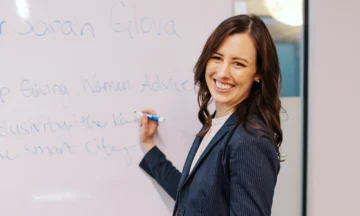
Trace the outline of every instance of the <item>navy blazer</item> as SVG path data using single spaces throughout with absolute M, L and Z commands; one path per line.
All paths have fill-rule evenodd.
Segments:
M 180 216 L 254 216 L 270 216 L 275 186 L 277 181 L 277 176 L 280 168 L 280 164 L 274 144 L 271 138 L 266 138 L 266 136 L 258 136 L 245 130 L 242 124 L 236 124 L 238 119 L 234 112 L 220 129 L 206 148 L 194 167 L 191 173 L 189 172 L 192 161 L 201 142 L 202 138 L 197 137 L 194 141 L 186 160 L 182 173 L 180 173 L 157 147 L 152 148 L 144 157 L 140 163 L 140 167 L 156 180 L 175 201 L 175 206 L 173 215 Z M 256 122 L 261 125 L 265 125 L 257 118 Z

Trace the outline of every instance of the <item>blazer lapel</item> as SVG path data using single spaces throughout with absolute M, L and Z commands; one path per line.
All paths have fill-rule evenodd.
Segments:
M 181 177 L 179 183 L 178 191 L 179 190 L 181 189 L 183 185 L 185 180 L 187 177 L 189 173 L 190 168 L 194 157 L 201 142 L 203 137 L 196 137 L 193 143 L 189 153 L 185 162 Z
M 229 129 L 230 126 L 235 124 L 237 120 L 237 117 L 235 113 L 233 113 L 220 129 L 212 139 L 196 163 L 190 174 L 189 173 L 189 172 L 193 159 L 200 144 L 202 139 L 196 138 L 199 140 L 195 141 L 197 140 L 194 141 L 197 142 L 196 148 L 194 148 L 194 144 L 189 154 L 189 156 L 187 160 L 183 172 L 187 172 L 182 175 L 179 186 L 179 190 L 185 185 L 189 178 L 194 174 L 201 163 L 206 157 L 210 152 L 213 147 L 228 133 Z

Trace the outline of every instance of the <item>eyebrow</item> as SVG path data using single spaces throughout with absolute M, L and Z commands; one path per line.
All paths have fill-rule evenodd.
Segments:
M 244 61 L 249 64 L 249 63 L 246 59 L 238 57 L 234 57 L 233 59 L 236 60 L 240 60 Z M 223 57 L 223 55 L 217 52 L 213 53 L 219 55 L 222 57 Z

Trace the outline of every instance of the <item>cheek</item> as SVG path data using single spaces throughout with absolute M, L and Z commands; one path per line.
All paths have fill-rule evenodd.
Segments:
M 205 80 L 207 85 L 209 86 L 211 83 L 212 78 L 211 77 L 211 73 L 208 71 L 206 71 L 205 74 Z
M 234 79 L 236 83 L 244 85 L 252 85 L 253 82 L 255 78 L 255 73 L 254 73 L 251 71 L 247 71 L 245 70 L 243 71 L 239 70 L 241 71 L 237 71 L 233 73 L 232 74 Z
M 207 85 L 211 84 L 209 83 L 211 79 L 210 76 L 210 71 L 208 66 L 206 66 L 205 73 L 205 81 Z
M 206 66 L 205 75 L 206 77 L 210 77 L 211 76 L 215 73 L 216 69 L 216 66 L 214 64 L 208 63 Z

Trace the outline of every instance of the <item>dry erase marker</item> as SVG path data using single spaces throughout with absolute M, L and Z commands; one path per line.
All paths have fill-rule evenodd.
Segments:
M 149 114 L 146 114 L 147 118 L 154 121 L 159 122 L 164 122 L 165 118 L 163 117 L 158 116 Z M 140 116 L 141 116 L 145 113 L 143 113 L 139 111 L 134 111 L 135 113 L 136 114 Z

